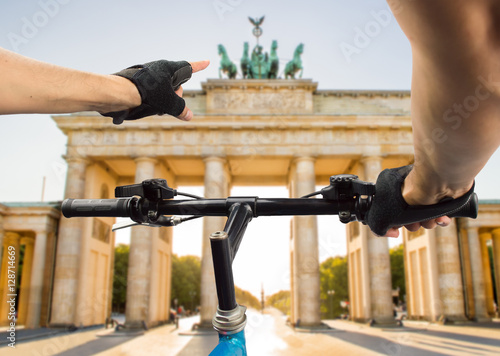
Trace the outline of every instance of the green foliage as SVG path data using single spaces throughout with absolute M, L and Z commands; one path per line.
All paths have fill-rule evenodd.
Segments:
M 269 306 L 276 308 L 286 315 L 290 315 L 291 303 L 290 291 L 284 291 L 282 290 L 266 298 L 266 305 Z
M 200 305 L 201 269 L 201 262 L 199 257 L 195 256 L 184 256 L 178 257 L 175 253 L 172 257 L 172 290 L 171 295 L 172 307 L 174 304 L 173 300 L 177 299 L 177 306 L 183 306 L 185 310 L 193 310 Z M 127 275 L 128 269 L 129 249 L 129 245 L 121 244 L 115 247 L 114 279 L 113 282 L 113 299 L 112 303 L 113 311 L 120 312 L 124 312 L 126 304 Z M 260 309 L 260 303 L 258 299 L 250 293 L 239 288 L 235 287 L 237 301 L 241 304 L 253 308 Z
M 177 306 L 183 306 L 185 310 L 189 310 L 194 311 L 200 304 L 201 271 L 201 261 L 199 256 L 183 256 L 179 257 L 174 254 L 172 258 L 172 282 L 171 305 L 174 306 L 174 300 L 177 299 Z
M 329 258 L 320 264 L 320 294 L 321 304 L 320 309 L 324 318 L 335 318 L 343 314 L 349 313 L 347 309 L 341 307 L 341 301 L 348 301 L 348 270 L 347 257 L 342 257 L 338 256 Z
M 235 289 L 236 299 L 238 304 L 246 306 L 248 308 L 253 308 L 259 310 L 261 309 L 261 304 L 257 298 L 249 292 L 244 290 L 236 286 L 235 285 Z
M 129 252 L 130 250 L 129 245 L 120 244 L 115 247 L 114 267 L 113 288 L 112 310 L 116 312 L 125 313 L 126 300 L 127 278 L 128 268 Z
M 404 248 L 403 243 L 399 245 L 390 249 L 390 260 L 392 280 L 392 288 L 395 289 L 400 288 L 400 300 L 405 300 L 404 297 L 406 294 L 405 280 L 404 259 Z

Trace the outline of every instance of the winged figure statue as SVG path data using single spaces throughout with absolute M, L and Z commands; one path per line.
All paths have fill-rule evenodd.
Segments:
M 261 17 L 260 19 L 258 18 L 252 19 L 254 18 L 249 17 L 249 21 L 256 27 L 258 27 L 263 23 L 265 16 Z

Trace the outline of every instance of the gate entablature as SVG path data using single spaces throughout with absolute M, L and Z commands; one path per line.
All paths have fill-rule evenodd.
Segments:
M 188 105 L 195 113 L 195 118 L 188 123 L 171 118 L 161 118 L 155 117 L 129 122 L 119 126 L 110 125 L 110 121 L 95 114 L 85 113 L 53 117 L 58 126 L 68 137 L 68 156 L 82 156 L 103 164 L 120 177 L 133 177 L 135 173 L 134 157 L 154 157 L 165 162 L 166 166 L 178 177 L 178 184 L 203 184 L 204 166 L 203 157 L 215 156 L 226 157 L 230 173 L 234 178 L 233 184 L 249 185 L 254 184 L 279 185 L 286 184 L 290 163 L 294 157 L 305 156 L 315 157 L 315 168 L 320 182 L 327 182 L 329 175 L 351 171 L 362 156 L 376 155 L 384 158 L 383 167 L 390 167 L 408 162 L 413 154 L 408 92 L 357 91 L 316 91 L 317 83 L 305 80 L 209 80 L 202 84 L 203 91 L 185 91 L 184 96 Z

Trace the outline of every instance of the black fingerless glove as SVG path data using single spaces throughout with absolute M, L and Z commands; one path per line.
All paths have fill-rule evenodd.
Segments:
M 123 70 L 114 74 L 128 79 L 136 85 L 140 94 L 142 103 L 138 107 L 127 110 L 105 113 L 101 115 L 112 117 L 114 124 L 120 124 L 125 120 L 136 120 L 147 116 L 168 114 L 174 116 L 179 116 L 183 111 L 185 107 L 185 101 L 175 93 L 181 85 L 191 78 L 192 72 L 192 67 L 187 61 L 175 61 L 160 60 L 140 65 L 136 65 Z
M 450 199 L 431 205 L 425 205 L 411 206 L 407 204 L 402 195 L 401 188 L 404 180 L 414 166 L 410 165 L 392 169 L 387 169 L 381 172 L 376 183 L 376 192 L 369 210 L 365 218 L 367 223 L 372 231 L 379 236 L 384 236 L 390 228 L 433 219 L 443 216 L 456 217 L 464 217 L 477 218 L 478 206 L 477 197 L 474 192 L 474 185 L 464 196 L 454 199 Z

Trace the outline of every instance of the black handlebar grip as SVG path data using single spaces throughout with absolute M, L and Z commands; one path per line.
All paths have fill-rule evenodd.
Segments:
M 366 221 L 372 231 L 377 235 L 384 236 L 390 228 L 397 227 L 433 219 L 443 216 L 476 218 L 478 213 L 478 200 L 477 196 L 474 192 L 474 186 L 465 194 L 459 198 L 446 200 L 432 205 L 425 205 L 413 206 L 406 203 L 402 196 L 401 187 L 404 180 L 411 170 L 413 166 L 405 166 L 399 168 L 387 169 L 380 173 L 376 185 L 376 192 L 369 210 L 366 215 Z
M 124 199 L 67 199 L 63 201 L 61 209 L 64 216 L 68 218 L 73 217 L 130 217 L 130 206 L 131 198 Z
M 455 217 L 461 217 L 476 218 L 478 213 L 478 201 L 477 196 L 472 190 L 470 192 L 459 198 L 432 205 L 424 206 L 409 206 L 392 222 L 392 226 L 401 226 L 417 222 L 434 219 L 442 216 Z

